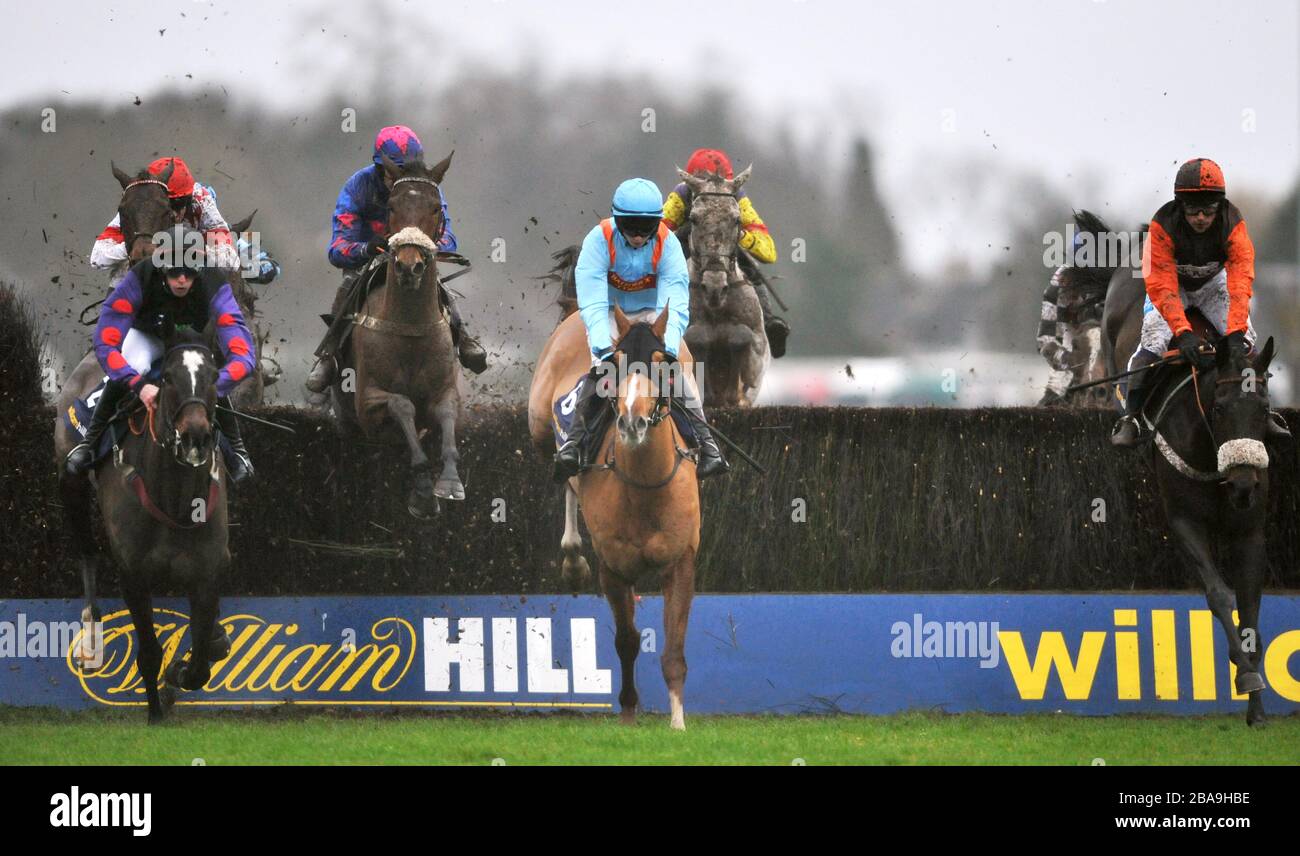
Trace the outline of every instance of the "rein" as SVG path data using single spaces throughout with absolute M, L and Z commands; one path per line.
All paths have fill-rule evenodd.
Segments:
M 1210 439 L 1212 446 L 1217 450 L 1220 445 L 1215 436 L 1211 422 L 1205 410 L 1199 385 L 1199 369 L 1193 365 L 1188 375 L 1181 380 L 1163 399 L 1154 419 L 1147 418 L 1144 410 L 1142 416 L 1148 427 L 1153 432 L 1155 445 L 1169 464 L 1184 477 L 1197 481 L 1222 481 L 1222 471 L 1209 472 L 1201 470 L 1193 466 L 1180 456 L 1158 430 L 1158 425 L 1167 411 L 1170 404 L 1182 389 L 1190 382 L 1193 386 L 1197 411 Z M 1245 380 L 1245 374 L 1239 374 L 1228 377 L 1216 378 L 1215 385 L 1238 384 Z

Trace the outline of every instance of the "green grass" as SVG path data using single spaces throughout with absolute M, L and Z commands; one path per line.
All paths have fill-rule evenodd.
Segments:
M 45 709 L 0 708 L 0 764 L 192 764 L 197 757 L 209 764 L 488 764 L 499 758 L 507 764 L 793 764 L 799 759 L 808 764 L 1047 764 L 1086 765 L 1101 757 L 1109 765 L 1186 764 L 1300 764 L 1300 717 L 1276 718 L 1264 729 L 1247 729 L 1243 717 L 1113 717 L 953 715 L 914 713 L 882 717 L 812 716 L 752 717 L 690 716 L 686 733 L 671 733 L 665 716 L 643 716 L 636 727 L 625 727 L 610 715 L 466 715 L 316 711 L 200 712 L 181 708 L 161 727 L 147 728 L 142 710 L 67 712 Z

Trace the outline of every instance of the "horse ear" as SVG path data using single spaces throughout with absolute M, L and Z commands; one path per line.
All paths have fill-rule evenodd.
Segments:
M 621 340 L 627 333 L 630 328 L 631 324 L 619 305 L 615 302 L 614 307 L 614 316 L 619 339 Z
M 450 165 L 454 153 L 454 149 L 447 157 L 432 167 L 430 174 L 430 178 L 436 182 L 441 183 Z
M 679 167 L 677 171 L 679 175 L 688 186 L 692 192 L 700 192 L 703 188 L 705 184 L 705 180 L 685 171 Z
M 738 192 L 751 176 L 753 167 L 752 163 L 740 173 L 736 175 L 732 183 L 732 193 Z
M 658 339 L 662 341 L 665 335 L 667 323 L 669 315 L 669 301 L 666 301 L 664 308 L 652 324 L 652 329 Z
M 397 164 L 385 153 L 381 153 L 381 167 L 387 178 L 393 181 L 401 177 L 401 167 Z
M 114 177 L 124 189 L 133 181 L 132 177 L 115 166 L 114 162 L 110 161 L 111 170 Z
M 1274 345 L 1274 339 L 1271 335 L 1266 342 L 1263 348 L 1255 360 L 1255 367 L 1257 375 L 1261 375 L 1265 374 L 1275 354 Z
M 175 169 L 175 158 L 169 160 L 168 165 L 162 172 L 158 174 L 157 179 L 166 184 L 168 183 Z

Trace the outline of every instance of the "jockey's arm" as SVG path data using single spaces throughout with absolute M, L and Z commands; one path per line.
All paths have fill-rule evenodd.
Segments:
M 438 249 L 442 252 L 457 252 L 458 248 L 458 241 L 452 229 L 447 200 L 443 193 L 441 205 L 443 222 L 443 231 L 438 243 Z
M 367 239 L 360 210 L 365 191 L 362 185 L 362 172 L 357 172 L 345 183 L 338 196 L 332 220 L 332 237 L 327 251 L 329 262 L 337 268 L 354 269 L 362 266 L 367 262 L 366 249 Z
M 229 284 L 224 282 L 213 293 L 209 307 L 210 317 L 215 319 L 215 327 L 219 344 L 225 360 L 217 381 L 217 394 L 224 397 L 255 368 L 252 348 L 253 337 L 246 324 Z
M 685 258 L 679 240 L 670 232 L 666 238 L 658 270 L 657 295 L 657 309 L 661 312 L 666 305 L 670 310 L 664 339 L 666 348 L 674 355 L 679 354 L 682 339 L 689 323 L 689 274 Z
M 663 220 L 668 226 L 670 230 L 675 231 L 685 223 L 688 212 L 684 196 L 686 186 L 684 183 L 678 185 L 674 190 L 670 192 L 663 205 Z
M 127 259 L 128 252 L 120 226 L 120 215 L 115 215 L 112 220 L 101 233 L 97 236 L 90 255 L 90 263 L 93 268 L 107 269 Z
M 1143 271 L 1147 293 L 1153 305 L 1160 313 L 1175 336 L 1192 329 L 1182 305 L 1172 238 L 1159 223 L 1152 220 L 1143 252 Z
M 738 200 L 740 208 L 742 229 L 738 245 L 747 251 L 758 261 L 768 264 L 776 263 L 777 258 L 775 244 L 767 228 L 747 194 L 742 190 Z
M 227 222 L 218 210 L 214 194 L 202 184 L 196 183 L 192 196 L 194 208 L 197 213 L 198 227 L 204 236 L 209 264 L 228 269 L 239 268 L 239 260 Z
M 127 333 L 131 328 L 143 298 L 143 291 L 134 268 L 125 274 L 102 304 L 94 338 L 94 348 L 99 365 L 112 380 L 124 383 L 133 389 L 137 389 L 143 377 L 130 366 L 120 349 Z
M 1235 332 L 1246 332 L 1248 324 L 1249 309 L 1253 288 L 1255 251 L 1244 220 L 1241 220 L 1227 238 L 1227 287 L 1229 298 L 1229 308 L 1225 335 Z
M 598 224 L 585 238 L 575 268 L 575 279 L 579 313 L 586 328 L 589 345 L 594 356 L 603 356 L 612 346 L 612 337 L 609 322 L 609 254 L 602 230 Z

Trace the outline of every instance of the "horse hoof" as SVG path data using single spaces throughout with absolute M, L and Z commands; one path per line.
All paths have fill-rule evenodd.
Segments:
M 580 555 L 570 557 L 566 556 L 562 563 L 562 577 L 565 583 L 575 591 L 583 588 L 590 578 L 590 568 L 586 558 Z
M 160 710 L 156 718 L 152 710 L 150 716 L 150 723 L 155 724 L 163 720 L 168 712 L 174 707 L 176 700 L 176 691 L 171 685 L 166 685 L 159 690 Z
M 210 664 L 215 664 L 225 659 L 229 656 L 231 649 L 231 641 L 224 628 L 218 626 L 220 634 L 214 637 L 210 645 L 208 656 L 208 660 Z
M 1261 729 L 1267 727 L 1268 723 L 1268 717 L 1262 712 L 1252 716 L 1248 713 L 1247 720 L 1248 727 Z
M 1262 678 L 1258 672 L 1239 672 L 1236 677 L 1235 682 L 1236 692 L 1239 694 L 1247 694 L 1261 691 L 1265 688 L 1265 684 Z
M 164 682 L 166 687 L 177 688 L 182 687 L 183 677 L 183 662 L 178 658 L 170 663 L 164 672 Z
M 459 479 L 440 478 L 437 482 L 434 489 L 434 495 L 441 499 L 446 499 L 458 501 L 463 501 L 465 498 L 465 491 L 463 485 Z
M 636 725 L 636 717 L 635 710 L 624 710 L 620 712 L 620 720 L 623 725 L 632 726 Z
M 441 505 L 434 496 L 423 497 L 413 490 L 407 499 L 407 509 L 409 514 L 418 520 L 427 521 L 441 513 Z

